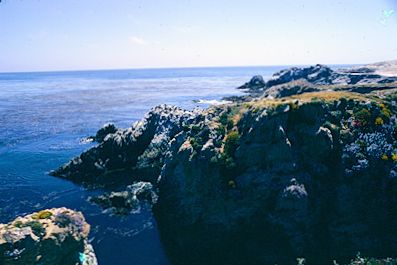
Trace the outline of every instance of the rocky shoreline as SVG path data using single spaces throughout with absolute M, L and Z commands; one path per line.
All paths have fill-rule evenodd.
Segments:
M 287 69 L 276 73 L 268 82 L 258 75 L 239 88 L 247 90 L 246 96 L 232 98 L 233 103 L 210 107 L 205 110 L 188 111 L 174 106 L 162 105 L 155 107 L 140 121 L 126 129 L 118 129 L 113 125 L 107 125 L 91 138 L 99 143 L 50 174 L 87 187 L 104 187 L 113 191 L 89 199 L 94 203 L 117 214 L 125 215 L 135 211 L 141 200 L 151 205 L 159 227 L 163 243 L 172 264 L 217 265 L 296 264 L 297 258 L 304 257 L 308 264 L 331 264 L 334 259 L 343 264 L 395 264 L 395 260 L 353 259 L 357 253 L 377 258 L 396 257 L 397 241 L 397 77 L 380 75 L 376 73 L 354 69 L 339 71 L 320 65 L 310 67 Z

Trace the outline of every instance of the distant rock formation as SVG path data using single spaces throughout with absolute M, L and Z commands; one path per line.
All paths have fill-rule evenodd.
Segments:
M 326 66 L 317 64 L 319 65 L 301 68 L 299 67 L 294 67 L 276 72 L 266 83 L 261 76 L 254 76 L 250 81 L 238 88 L 241 89 L 247 89 L 249 93 L 265 97 L 269 96 L 277 98 L 307 92 L 319 91 L 329 89 L 332 85 L 340 87 L 340 90 L 344 90 L 351 91 L 352 88 L 370 84 L 377 84 L 381 86 L 386 86 L 397 81 L 397 73 L 393 76 L 380 76 L 373 66 L 368 66 L 357 68 L 342 69 L 336 71 Z M 385 71 L 385 68 L 381 68 Z
M 97 265 L 96 257 L 93 248 L 88 242 L 88 238 L 90 227 L 86 222 L 82 214 L 65 208 L 55 208 L 53 209 L 45 210 L 22 217 L 18 217 L 13 221 L 7 224 L 0 224 L 0 264 L 5 265 L 26 265 L 30 264 L 51 265 Z
M 362 66 L 357 66 L 346 70 L 347 72 L 358 73 L 371 73 L 380 75 L 384 76 L 395 77 L 397 76 L 397 60 L 390 60 L 392 61 L 387 61 L 370 64 Z

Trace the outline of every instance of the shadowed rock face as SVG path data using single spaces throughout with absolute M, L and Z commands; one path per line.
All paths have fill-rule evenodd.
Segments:
M 366 97 L 359 94 L 334 92 L 308 94 L 301 97 L 285 98 L 281 100 L 259 100 L 216 107 L 200 112 L 191 112 L 168 106 L 157 107 L 130 129 L 118 131 L 105 137 L 103 142 L 54 172 L 54 174 L 77 182 L 94 183 L 115 183 L 126 186 L 137 181 L 146 181 L 125 188 L 125 192 L 114 192 L 95 199 L 102 207 L 132 210 L 138 198 L 154 203 L 153 208 L 165 247 L 173 264 L 221 265 L 294 264 L 297 257 L 306 257 L 310 264 L 329 264 L 335 259 L 343 263 L 353 258 L 358 251 L 365 255 L 380 257 L 394 255 L 397 244 L 397 157 L 395 94 L 383 94 L 384 99 Z M 330 71 L 314 67 L 317 77 L 326 80 Z M 121 179 L 119 172 L 130 172 Z M 99 170 L 95 164 L 103 165 Z M 152 166 L 156 170 L 146 170 Z
M 225 172 L 223 164 L 219 161 L 222 156 L 220 148 L 216 148 L 216 141 L 204 145 L 196 155 L 187 140 L 181 144 L 177 138 L 171 147 L 171 152 L 162 172 L 159 187 L 159 202 L 154 206 L 164 241 L 175 264 L 293 264 L 296 257 L 304 256 L 314 264 L 326 264 L 335 259 L 346 262 L 359 250 L 367 255 L 384 256 L 391 255 L 397 245 L 395 223 L 397 219 L 397 212 L 394 206 L 397 201 L 397 182 L 392 173 L 395 164 L 390 161 L 384 164 L 379 154 L 374 156 L 365 151 L 357 156 L 371 164 L 360 168 L 360 159 L 350 153 L 348 143 L 356 145 L 357 141 L 349 142 L 365 135 L 361 130 L 343 124 L 354 119 L 353 115 L 344 114 L 364 107 L 358 103 L 341 101 L 333 105 L 313 103 L 282 109 L 276 114 L 247 111 L 234 128 L 240 133 L 239 146 L 233 155 L 235 164 L 231 172 Z M 374 140 L 383 153 L 387 151 L 380 146 L 382 141 L 396 147 L 396 140 L 389 130 L 374 127 L 370 134 L 377 132 L 387 136 L 383 140 Z M 346 134 L 350 135 L 350 140 L 345 139 Z M 380 111 L 373 107 L 372 112 Z M 368 146 L 373 142 L 367 139 Z
M 90 226 L 86 223 L 82 214 L 65 208 L 57 208 L 39 212 L 18 218 L 7 224 L 0 224 L 0 264 L 7 265 L 25 265 L 29 264 L 52 265 L 98 265 L 93 248 L 88 242 L 88 237 Z

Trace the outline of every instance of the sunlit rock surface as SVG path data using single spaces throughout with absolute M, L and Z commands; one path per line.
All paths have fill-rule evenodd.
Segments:
M 45 210 L 22 217 L 18 217 L 13 221 L 7 224 L 0 224 L 0 264 L 7 265 L 26 265 L 30 264 L 51 265 L 97 265 L 96 257 L 93 248 L 88 242 L 88 238 L 90 227 L 86 222 L 82 214 L 65 208 L 55 208 L 53 209 Z

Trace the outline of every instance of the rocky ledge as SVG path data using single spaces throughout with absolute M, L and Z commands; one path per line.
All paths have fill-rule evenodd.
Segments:
M 0 264 L 7 265 L 25 265 L 29 264 L 52 265 L 97 265 L 96 257 L 93 248 L 88 242 L 88 238 L 90 227 L 86 222 L 82 214 L 65 208 L 55 208 L 27 215 L 23 217 L 19 217 L 7 224 L 0 224 Z
M 393 87 L 377 89 L 381 86 L 378 82 L 360 85 L 361 91 L 344 90 L 344 85 L 325 85 L 321 91 L 295 93 L 279 98 L 259 97 L 247 102 L 240 102 L 213 107 L 202 111 L 188 111 L 165 105 L 154 108 L 139 122 L 127 129 L 109 130 L 109 134 L 101 136 L 98 145 L 51 173 L 84 185 L 104 185 L 108 188 L 117 187 L 117 191 L 104 194 L 90 200 L 118 213 L 129 214 L 140 199 L 152 204 L 165 248 L 173 264 L 219 265 L 294 264 L 297 257 L 305 257 L 309 264 L 329 264 L 334 260 L 346 264 L 359 252 L 366 256 L 379 257 L 394 256 L 397 248 L 397 92 Z M 318 75 L 326 81 L 327 71 Z

